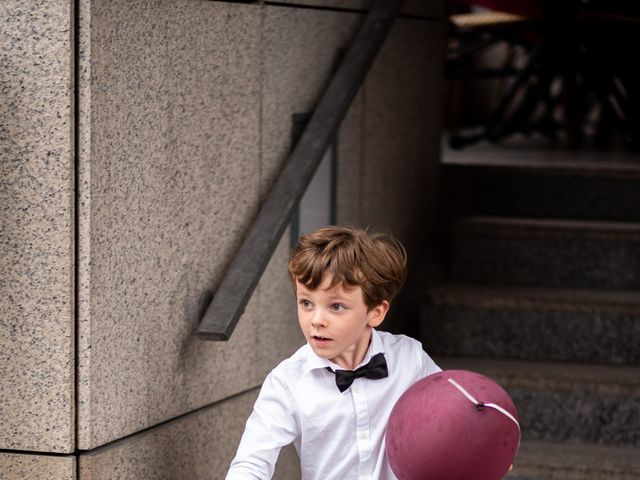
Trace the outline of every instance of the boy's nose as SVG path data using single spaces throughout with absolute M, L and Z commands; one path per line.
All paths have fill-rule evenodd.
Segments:
M 314 326 L 325 326 L 326 324 L 325 317 L 323 313 L 320 309 L 317 309 L 314 313 L 311 319 L 311 324 Z

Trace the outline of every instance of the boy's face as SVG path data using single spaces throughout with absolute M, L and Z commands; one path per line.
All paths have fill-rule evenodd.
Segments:
M 371 335 L 371 328 L 376 327 L 382 322 L 390 305 L 387 300 L 369 310 L 365 304 L 361 287 L 357 286 L 346 289 L 340 284 L 328 290 L 332 278 L 328 275 L 316 290 L 309 290 L 296 280 L 296 296 L 298 307 L 298 318 L 304 336 L 315 353 L 322 358 L 328 359 L 345 369 L 352 370 L 362 361 L 367 351 Z

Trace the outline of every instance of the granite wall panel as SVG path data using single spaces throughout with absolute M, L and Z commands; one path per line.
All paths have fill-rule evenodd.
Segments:
M 258 207 L 259 172 L 261 12 L 259 6 L 190 0 L 172 1 L 145 1 L 83 0 L 80 4 L 80 153 L 79 298 L 79 447 L 87 450 L 257 385 L 262 380 L 257 371 L 257 301 L 252 299 L 230 342 L 206 342 L 193 337 L 196 325 Z
M 52 456 L 2 452 L 0 455 L 0 479 L 5 480 L 76 480 L 76 457 L 71 455 L 69 456 Z
M 305 340 L 300 330 L 297 318 L 297 308 L 294 294 L 287 268 L 290 249 L 290 234 L 287 230 L 273 255 L 258 285 L 257 292 L 254 296 L 258 298 L 259 308 L 257 326 L 258 337 L 257 344 L 258 361 L 255 366 L 257 372 L 261 380 L 278 364 L 304 344 Z
M 399 238 L 407 249 L 409 270 L 407 281 L 394 304 L 384 328 L 416 337 L 421 297 L 424 286 L 438 276 L 438 258 L 425 253 L 435 251 L 436 207 L 439 166 L 440 124 L 443 80 L 442 75 L 442 55 L 444 43 L 444 29 L 440 22 L 421 19 L 398 19 L 370 71 L 361 92 L 364 98 L 360 187 L 359 223 L 378 231 L 389 231 Z
M 5 0 L 0 3 L 0 196 L 0 416 L 0 449 L 69 452 L 74 448 L 74 342 L 73 309 L 74 289 L 73 272 L 74 253 L 73 229 L 74 181 L 72 139 L 72 19 L 71 2 L 64 0 Z M 2 456 L 2 463 L 10 462 L 9 471 L 18 471 L 30 462 L 31 457 Z
M 365 118 L 364 113 L 364 93 L 362 88 L 356 96 L 342 123 L 338 138 L 337 156 L 338 160 L 336 182 L 337 223 L 341 225 L 358 225 L 363 226 L 361 219 L 362 185 L 364 161 L 364 145 L 363 136 Z
M 210 480 L 223 479 L 234 456 L 247 419 L 259 390 L 254 389 L 216 404 L 201 409 L 151 429 L 81 455 L 79 459 L 80 480 L 169 480 L 173 479 Z M 290 446 L 282 450 L 273 480 L 296 480 L 300 478 L 299 461 L 294 448 Z
M 403 240 L 410 254 L 422 250 L 419 240 L 424 238 L 424 231 L 433 221 L 438 166 L 442 79 L 441 63 L 443 40 L 443 30 L 440 23 L 417 19 L 400 19 L 394 26 L 388 39 L 374 63 L 364 85 L 364 107 L 362 185 L 361 222 L 381 230 L 388 229 Z
M 292 148 L 292 117 L 294 113 L 308 113 L 312 112 L 332 75 L 344 51 L 357 31 L 363 16 L 358 14 L 271 6 L 265 6 L 263 41 L 264 54 L 262 132 L 262 193 L 266 192 L 282 167 Z
M 79 460 L 79 477 L 83 480 L 168 480 L 172 479 L 207 480 L 223 479 L 237 448 L 245 423 L 257 395 L 257 390 L 253 390 L 189 414 L 114 443 L 80 455 Z
M 293 445 L 288 445 L 281 450 L 273 477 L 273 480 L 301 480 L 301 470 L 299 457 Z
M 414 15 L 428 17 L 441 17 L 444 13 L 444 2 L 441 0 L 406 0 L 405 4 L 402 8 L 401 13 L 405 15 Z M 307 6 L 311 6 L 340 9 L 352 9 L 365 10 L 369 8 L 371 4 L 371 0 L 281 0 L 281 3 L 287 3 L 292 5 Z
M 191 336 L 235 249 L 291 148 L 292 113 L 309 112 L 315 105 L 340 56 L 363 17 L 354 13 L 186 0 L 126 3 L 84 0 L 80 5 L 80 171 L 79 446 L 84 449 L 93 448 L 257 385 L 271 368 L 303 342 L 295 317 L 295 307 L 286 270 L 288 234 L 280 244 L 230 343 L 209 343 Z M 381 66 L 357 98 L 340 133 L 339 149 L 355 161 L 340 164 L 343 172 L 360 172 L 352 185 L 340 184 L 349 216 L 368 223 L 394 217 L 404 227 L 407 219 L 390 209 L 406 207 L 406 197 L 396 198 L 391 184 L 380 184 L 380 177 L 410 181 L 418 168 L 412 162 L 430 149 L 414 137 L 423 133 L 425 96 L 397 91 L 423 82 L 425 61 L 418 53 L 397 54 L 430 38 L 426 20 L 401 20 Z M 397 129 L 398 118 L 416 120 L 415 131 L 401 133 L 410 140 L 407 149 L 397 140 L 371 144 L 363 140 L 369 131 L 378 136 L 377 128 Z M 391 82 L 387 71 L 415 61 L 409 73 L 399 75 L 399 85 Z M 370 120 L 371 116 L 389 116 L 381 107 L 392 111 L 385 128 Z M 386 161 L 399 155 L 401 165 L 390 171 Z M 373 210 L 384 200 L 394 203 L 381 213 Z M 376 183 L 380 191 L 364 190 L 367 179 Z

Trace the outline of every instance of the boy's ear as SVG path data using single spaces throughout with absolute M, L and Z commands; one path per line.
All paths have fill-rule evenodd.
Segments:
M 368 325 L 371 327 L 376 327 L 380 325 L 383 321 L 389 309 L 390 305 L 388 301 L 384 299 L 379 305 L 375 306 L 369 310 L 368 314 L 369 320 Z

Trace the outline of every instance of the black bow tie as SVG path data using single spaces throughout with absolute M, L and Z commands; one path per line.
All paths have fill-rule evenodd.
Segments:
M 326 369 L 336 374 L 335 375 L 336 384 L 341 393 L 348 389 L 356 378 L 364 377 L 371 379 L 381 379 L 388 376 L 388 371 L 386 361 L 383 353 L 378 353 L 372 357 L 370 361 L 366 364 L 353 371 L 347 370 L 336 370 L 335 372 L 329 367 Z

